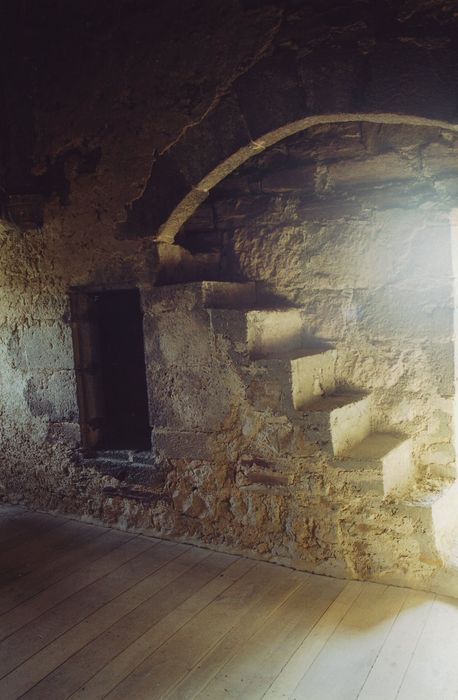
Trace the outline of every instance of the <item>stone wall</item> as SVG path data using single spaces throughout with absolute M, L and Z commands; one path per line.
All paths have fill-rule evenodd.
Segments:
M 0 224 L 0 486 L 3 497 L 12 501 L 270 559 L 325 573 L 393 581 L 440 589 L 437 573 L 452 565 L 450 546 L 455 492 L 447 488 L 455 476 L 452 442 L 453 362 L 453 293 L 448 215 L 456 200 L 458 168 L 455 38 L 458 18 L 449 0 L 384 1 L 210 0 L 111 0 L 107 2 L 5 2 L 1 9 Z M 82 459 L 69 301 L 73 287 L 93 290 L 139 287 L 142 298 L 154 448 L 152 455 L 115 454 Z M 304 396 L 333 387 L 368 394 L 356 401 L 366 430 L 401 433 L 412 455 L 378 461 L 371 472 L 330 452 L 329 425 L 312 426 Z M 270 357 L 284 349 L 309 348 L 311 360 Z M 245 284 L 249 286 L 201 286 L 202 280 Z
M 300 310 L 304 345 L 325 343 L 336 349 L 336 386 L 371 395 L 371 431 L 402 435 L 412 440 L 411 472 L 403 482 L 401 456 L 393 466 L 396 497 L 385 491 L 383 504 L 374 495 L 378 487 L 365 472 L 337 472 L 323 445 L 298 422 L 285 398 L 293 381 L 283 366 L 249 362 L 249 338 L 240 347 L 246 317 L 228 309 L 203 313 L 204 302 L 182 297 L 184 285 L 169 290 L 168 326 L 183 328 L 177 309 L 184 303 L 187 315 L 199 317 L 201 330 L 185 338 L 184 345 L 192 355 L 192 337 L 210 335 L 204 344 L 214 361 L 219 356 L 220 390 L 205 384 L 200 395 L 220 424 L 211 429 L 195 401 L 197 385 L 170 367 L 178 402 L 192 400 L 203 423 L 188 426 L 188 434 L 181 434 L 200 479 L 191 486 L 192 498 L 174 481 L 175 495 L 184 516 L 179 527 L 219 541 L 323 572 L 367 576 L 426 586 L 441 557 L 439 542 L 444 539 L 432 503 L 439 512 L 441 500 L 456 476 L 453 444 L 454 372 L 453 347 L 453 282 L 450 223 L 457 169 L 455 137 L 447 131 L 366 124 L 321 126 L 289 139 L 252 160 L 218 186 L 178 235 L 178 239 L 214 277 L 234 282 L 256 280 L 256 304 L 261 307 L 292 307 Z M 218 471 L 218 462 L 224 477 L 219 486 L 225 505 L 222 534 L 213 497 L 202 504 L 202 477 Z M 160 445 L 170 457 L 182 457 L 176 468 L 182 470 L 184 453 L 174 426 L 165 440 L 162 424 Z M 289 330 L 276 320 L 278 348 L 288 349 Z M 163 318 L 163 300 L 152 305 Z M 193 436 L 193 446 L 189 443 L 190 429 L 201 431 Z M 169 336 L 168 346 L 176 349 L 176 340 Z M 456 527 L 453 514 L 445 528 Z M 207 509 L 210 515 L 212 534 L 208 534 Z M 207 363 L 197 359 L 196 365 L 202 370 Z
M 1 480 L 4 498 L 43 508 L 270 559 L 322 573 L 377 579 L 439 589 L 438 572 L 450 565 L 434 526 L 433 503 L 439 502 L 455 475 L 452 441 L 453 383 L 453 287 L 448 214 L 453 205 L 458 171 L 458 146 L 453 132 L 357 123 L 317 127 L 280 143 L 251 160 L 221 183 L 179 234 L 176 259 L 149 240 L 117 240 L 111 213 L 99 211 L 98 174 L 81 172 L 73 182 L 70 206 L 53 201 L 47 205 L 44 229 L 24 232 L 11 225 L 2 228 L 1 315 Z M 81 459 L 69 303 L 71 287 L 103 289 L 137 286 L 141 289 L 153 435 L 153 456 L 115 455 Z M 405 460 L 383 466 L 386 474 L 345 463 L 329 450 L 328 427 L 311 425 L 299 410 L 305 385 L 295 386 L 295 373 L 319 377 L 309 391 L 326 395 L 323 366 L 291 365 L 289 353 L 304 348 L 332 353 L 332 382 L 342 390 L 370 395 L 370 431 L 402 434 L 413 450 L 406 479 L 388 483 L 388 471 L 401 472 Z M 210 277 L 215 284 L 199 284 Z
M 454 475 L 454 453 L 450 446 L 453 387 L 453 292 L 449 214 L 453 207 L 458 163 L 454 158 L 456 137 L 440 130 L 366 124 L 317 127 L 292 138 L 254 159 L 213 191 L 210 204 L 189 221 L 179 239 L 192 250 L 201 238 L 200 255 L 206 241 L 211 259 L 224 280 L 257 280 L 267 301 L 270 296 L 305 309 L 305 322 L 310 334 L 338 344 L 338 372 L 341 383 L 374 391 L 380 424 L 417 436 L 415 449 L 418 468 L 439 475 Z

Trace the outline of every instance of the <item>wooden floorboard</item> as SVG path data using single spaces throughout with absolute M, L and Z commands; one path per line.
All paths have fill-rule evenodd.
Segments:
M 315 624 L 344 585 L 344 581 L 330 580 L 323 581 L 320 577 L 310 577 L 310 580 L 301 585 L 280 605 L 272 616 L 239 648 L 235 654 L 206 685 L 196 697 L 207 700 L 214 697 L 239 697 L 260 698 L 265 692 L 297 647 L 302 638 Z
M 155 623 L 153 618 L 153 625 L 148 624 L 147 630 L 123 651 L 112 659 L 95 677 L 90 680 L 76 697 L 99 697 L 107 695 L 111 692 L 118 693 L 117 688 L 125 683 L 130 685 L 132 673 L 143 671 L 143 664 L 147 664 L 150 656 L 183 627 L 195 615 L 211 603 L 216 596 L 243 573 L 255 564 L 251 561 L 242 560 L 224 555 L 213 554 L 196 569 L 183 590 L 179 588 L 171 592 L 173 597 L 166 607 L 170 611 Z M 201 630 L 201 635 L 205 636 L 205 632 Z M 127 689 L 124 684 L 123 693 Z M 136 687 L 135 696 L 139 692 Z M 223 575 L 225 569 L 229 570 Z
M 0 698 L 10 683 L 10 674 L 7 681 L 3 677 L 72 627 L 121 594 L 147 575 L 154 565 L 154 554 L 152 550 L 157 546 L 153 541 L 137 538 L 116 550 L 112 570 L 102 578 L 97 580 L 66 599 L 34 620 L 33 625 L 22 627 L 0 643 Z M 19 668 L 16 675 L 24 675 L 23 668 Z
M 66 700 L 98 700 L 106 697 L 112 700 L 221 700 L 228 698 L 243 700 L 421 700 L 458 698 L 458 600 L 377 584 L 331 579 L 186 545 L 162 541 L 77 522 L 62 517 L 29 512 L 20 507 L 0 506 L 0 700 Z
M 33 523 L 39 524 L 39 517 L 37 513 L 31 513 L 21 508 L 14 509 L 13 507 L 9 508 L 6 512 L 1 505 L 0 514 L 0 541 L 3 553 L 15 547 L 19 539 L 25 534 L 30 534 Z M 47 516 L 45 521 L 53 521 L 52 516 Z
M 104 530 L 98 527 L 96 532 L 88 528 L 88 532 L 93 535 L 84 545 L 69 548 L 62 557 L 57 556 L 44 568 L 39 567 L 24 578 L 0 590 L 0 638 L 7 635 L 1 634 L 5 629 L 5 615 L 22 603 L 21 615 L 25 606 L 25 602 L 32 598 L 28 607 L 32 616 L 26 622 L 31 620 L 47 608 L 40 609 L 36 602 L 44 598 L 49 600 L 50 606 L 58 602 L 102 575 L 106 572 L 103 564 L 109 565 L 113 551 L 132 538 L 112 530 Z M 19 621 L 19 611 L 11 612 L 11 620 Z M 39 598 L 35 597 L 40 593 L 44 594 Z
M 148 629 L 154 619 L 158 618 L 167 603 L 171 587 L 180 585 L 183 597 L 187 595 L 187 588 L 190 583 L 189 575 L 193 568 L 201 564 L 208 554 L 200 550 L 176 548 L 174 558 L 166 562 L 154 573 L 142 582 L 129 607 L 123 606 L 108 624 L 103 625 L 95 614 L 88 625 L 84 621 L 70 631 L 60 640 L 55 640 L 54 649 L 46 648 L 42 653 L 48 675 L 40 668 L 43 678 L 30 692 L 30 697 L 40 698 L 48 698 L 60 693 L 70 695 L 75 692 L 89 679 L 140 636 L 143 630 Z
M 51 529 L 46 530 L 46 537 L 42 537 L 43 532 L 33 536 L 33 532 L 27 537 L 27 542 L 7 552 L 0 563 L 0 587 L 7 585 L 15 585 L 19 579 L 23 580 L 27 576 L 32 573 L 36 576 L 51 562 L 55 562 L 61 553 L 67 553 L 69 548 L 73 549 L 82 541 L 88 538 L 88 528 L 83 524 L 68 520 L 63 522 L 56 519 Z
M 42 536 L 46 533 L 50 534 L 54 530 L 58 530 L 66 523 L 62 519 L 37 513 L 35 518 L 28 514 L 23 518 L 17 518 L 14 524 L 15 532 L 9 533 L 7 539 L 1 543 L 2 551 L 2 557 L 0 575 L 8 573 L 12 564 L 18 565 L 24 561 L 23 557 L 27 551 L 33 551 L 33 546 L 44 547 L 48 546 L 49 539 Z M 17 555 L 20 550 L 23 556 L 19 559 Z

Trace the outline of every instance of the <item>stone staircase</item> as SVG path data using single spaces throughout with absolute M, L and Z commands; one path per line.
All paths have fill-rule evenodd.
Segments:
M 262 381 L 267 387 L 270 395 L 268 401 L 262 402 L 262 395 L 257 397 L 260 408 L 270 407 L 272 411 L 285 415 L 299 425 L 308 439 L 331 454 L 336 468 L 348 470 L 367 470 L 374 475 L 375 490 L 380 490 L 380 476 L 383 481 L 383 495 L 402 491 L 416 480 L 411 457 L 412 443 L 408 437 L 387 432 L 373 432 L 372 400 L 369 393 L 346 386 L 339 386 L 336 376 L 336 349 L 326 343 L 307 334 L 302 311 L 297 308 L 251 308 L 250 304 L 256 303 L 256 287 L 254 283 L 214 283 L 206 283 L 205 303 L 214 332 L 229 337 L 234 347 L 245 359 L 245 382 L 257 379 L 257 389 Z M 217 289 L 217 307 L 211 289 Z M 226 285 L 228 294 L 224 299 L 223 290 Z
M 406 561 L 415 552 L 418 562 L 411 584 L 458 595 L 458 568 L 458 545 L 456 555 L 450 554 L 455 542 L 447 533 L 453 530 L 458 536 L 457 487 L 446 479 L 427 482 L 419 480 L 412 457 L 412 440 L 407 436 L 375 429 L 374 407 L 371 395 L 353 387 L 339 385 L 336 375 L 336 349 L 329 344 L 308 334 L 301 308 L 265 307 L 258 303 L 256 283 L 236 283 L 202 282 L 201 287 L 203 305 L 207 310 L 214 333 L 227 337 L 237 356 L 248 394 L 255 409 L 286 417 L 299 429 L 306 440 L 328 455 L 331 479 L 349 489 L 355 498 L 365 499 L 365 507 L 391 514 L 401 526 Z M 292 481 L 292 476 L 279 458 L 269 459 L 256 455 L 245 455 L 239 473 L 239 487 L 264 492 L 274 489 L 284 492 Z M 388 561 L 382 572 L 373 571 L 369 578 L 397 583 L 409 581 L 408 564 Z M 366 513 L 365 528 L 371 528 L 370 513 Z M 396 574 L 404 566 L 403 576 Z M 443 570 L 437 575 L 438 566 Z

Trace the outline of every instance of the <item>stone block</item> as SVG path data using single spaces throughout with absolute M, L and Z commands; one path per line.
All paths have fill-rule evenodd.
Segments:
M 343 290 L 361 287 L 373 287 L 385 282 L 387 273 L 391 275 L 392 265 L 392 248 L 386 245 L 386 234 L 374 229 L 373 221 L 363 222 L 358 221 L 346 222 L 325 222 L 317 232 L 313 226 L 304 227 L 303 235 L 306 254 L 303 261 L 303 287 L 309 290 L 307 305 L 332 294 L 332 290 Z M 356 259 L 361 262 L 357 265 L 353 264 Z M 340 302 L 345 303 L 343 294 Z
M 157 491 L 150 489 L 147 486 L 131 484 L 133 485 L 118 488 L 113 486 L 104 486 L 102 492 L 107 499 L 120 499 L 134 502 L 140 504 L 144 507 L 151 507 L 155 505 L 160 501 L 170 503 L 170 496 L 163 493 L 159 488 Z
M 268 413 L 261 414 L 252 412 L 245 417 L 242 427 L 242 441 L 245 451 L 256 455 L 257 460 L 261 459 L 270 463 L 276 460 L 284 458 L 290 455 L 296 457 L 307 457 L 311 455 L 316 455 L 318 439 L 314 434 L 312 440 L 306 435 L 302 425 L 294 425 L 283 415 L 277 415 Z
M 387 182 L 364 190 L 364 196 L 359 192 L 358 200 L 365 209 L 381 210 L 384 211 L 393 209 L 399 211 L 414 210 L 418 211 L 422 207 L 426 208 L 437 196 L 437 191 L 435 185 L 431 182 L 421 182 L 410 179 L 396 182 Z M 358 195 L 357 191 L 353 189 L 353 194 Z
M 283 406 L 283 393 L 281 384 L 271 378 L 268 373 L 264 376 L 252 377 L 247 382 L 247 399 L 252 406 L 258 411 L 263 411 L 270 410 L 275 413 L 282 412 Z
M 287 139 L 289 159 L 299 163 L 310 162 L 310 160 L 321 162 L 333 161 L 340 159 L 367 157 L 367 152 L 361 140 L 361 130 L 362 126 L 360 122 L 340 122 L 338 123 L 324 123 L 313 126 Z
M 412 232 L 409 243 L 409 253 L 405 258 L 403 274 L 404 278 L 417 281 L 423 289 L 430 289 L 431 300 L 435 301 L 435 287 L 439 288 L 438 293 L 444 288 L 444 281 L 452 279 L 453 273 L 452 267 L 451 238 L 450 225 L 448 221 L 441 222 L 438 216 L 436 222 L 431 222 L 427 220 L 415 228 Z
M 307 277 L 305 272 L 306 262 L 304 251 L 304 245 L 305 231 L 316 229 L 315 224 L 305 224 L 294 226 L 280 225 L 276 226 L 273 222 L 267 226 L 251 227 L 245 221 L 242 227 L 237 228 L 227 247 L 233 265 L 240 269 L 244 277 L 280 283 L 285 286 L 303 286 Z
M 152 434 L 152 450 L 160 453 L 166 458 L 171 459 L 204 460 L 214 458 L 215 454 L 214 438 L 211 434 L 194 431 L 161 430 L 157 429 L 153 429 Z
M 409 160 L 395 153 L 389 153 L 374 157 L 370 157 L 363 160 L 354 160 L 334 163 L 329 165 L 329 184 L 337 190 L 346 188 L 361 187 L 365 188 L 380 184 L 406 180 L 414 180 L 417 176 L 415 165 Z
M 262 191 L 268 193 L 279 193 L 295 191 L 299 191 L 303 193 L 313 193 L 315 190 L 316 166 L 311 165 L 279 170 L 275 170 L 264 175 L 261 182 Z
M 157 428 L 190 431 L 194 430 L 201 431 L 220 429 L 230 416 L 241 391 L 240 379 L 226 356 L 215 352 L 214 333 L 210 326 L 209 311 L 200 308 L 190 312 L 183 308 L 173 312 L 145 316 L 145 343 L 147 374 L 151 406 L 152 424 Z
M 73 371 L 64 370 L 50 373 L 41 372 L 28 379 L 25 391 L 25 397 L 32 415 L 45 418 L 53 422 L 74 422 L 78 420 L 78 409 L 76 397 L 75 375 Z
M 198 251 L 194 255 L 191 251 L 192 245 L 187 249 L 181 245 L 159 242 L 156 247 L 157 261 L 154 267 L 155 272 L 154 281 L 157 286 L 167 286 L 184 281 L 188 282 L 205 278 L 217 278 L 220 267 L 220 258 L 221 254 L 219 248 L 211 246 L 210 250 Z M 148 268 L 144 267 L 141 280 L 144 284 L 149 286 L 152 278 L 148 278 Z
M 191 311 L 197 308 L 202 308 L 202 282 L 190 282 L 185 284 L 180 283 L 161 286 L 156 286 L 149 289 L 142 290 L 142 306 L 145 313 L 148 317 L 176 312 L 180 312 Z M 153 333 L 153 328 L 148 325 L 147 334 Z M 149 317 L 148 324 L 155 323 Z
M 437 176 L 458 175 L 458 145 L 454 141 L 452 144 L 448 143 L 432 143 L 422 149 L 422 162 L 425 175 L 436 178 Z
M 456 477 L 456 469 L 455 465 L 456 461 L 455 451 L 452 444 L 448 443 L 435 443 L 426 447 L 422 451 L 420 458 L 422 466 L 427 468 L 430 475 L 437 478 L 452 477 Z
M 12 338 L 9 344 L 9 352 L 14 365 L 24 369 L 37 370 L 69 370 L 74 368 L 73 347 L 70 326 L 55 321 L 55 323 L 44 323 L 22 328 L 19 332 L 17 338 Z
M 423 145 L 431 143 L 432 140 L 440 137 L 440 130 L 430 126 L 422 126 L 407 124 L 391 124 L 383 123 L 361 122 L 361 132 L 362 140 L 369 154 L 373 155 L 382 153 L 393 150 L 406 149 L 417 149 Z
M 113 454 L 114 458 L 110 459 L 108 454 L 103 452 L 98 452 L 95 458 L 88 457 L 84 459 L 83 463 L 86 468 L 92 468 L 104 476 L 110 476 L 119 481 L 128 484 L 133 484 L 151 487 L 163 487 L 166 479 L 166 473 L 161 467 L 154 463 L 154 458 L 149 457 L 150 464 L 143 464 L 121 459 L 119 455 Z
M 289 485 L 289 479 L 287 475 L 273 473 L 263 472 L 249 471 L 240 482 L 240 486 L 242 487 L 246 485 L 264 487 L 281 488 Z
M 153 314 L 172 313 L 178 311 L 190 311 L 194 309 L 198 312 L 206 308 L 211 309 L 234 309 L 255 306 L 256 302 L 256 282 L 241 282 L 200 281 L 154 287 L 143 292 L 142 297 L 143 307 L 146 313 Z
M 81 436 L 79 423 L 65 422 L 50 423 L 48 427 L 48 439 L 52 442 L 61 441 L 65 443 L 71 448 L 75 448 L 80 444 Z
M 283 385 L 274 379 L 267 373 L 264 377 L 260 376 L 252 379 L 247 383 L 247 399 L 252 406 L 258 411 L 271 411 L 274 413 L 287 413 L 284 403 L 284 396 Z
M 357 219 L 364 219 L 366 215 L 362 203 L 354 198 L 350 199 L 344 195 L 342 190 L 334 197 L 328 197 L 325 199 L 316 197 L 304 198 L 298 205 L 295 211 L 297 218 L 310 224 L 315 222 L 319 224 L 334 221 L 340 222 L 348 220 L 353 221 Z
M 227 198 L 216 200 L 214 204 L 218 230 L 224 231 L 233 229 L 243 225 L 252 229 L 261 225 L 269 226 L 275 224 L 284 226 L 299 221 L 297 213 L 292 210 L 285 210 L 285 198 L 278 194 L 261 193 L 256 195 L 244 195 L 236 197 L 231 196 Z M 288 218 L 292 213 L 293 219 Z
M 405 494 L 414 485 L 417 474 L 412 456 L 412 439 L 407 439 L 401 441 L 386 453 L 383 457 L 383 478 L 385 495 L 390 494 Z
M 384 487 L 382 474 L 367 469 L 355 470 L 347 471 L 341 479 L 343 502 L 345 502 L 350 495 L 351 499 L 354 496 L 367 499 L 368 496 L 376 496 L 380 498 L 384 497 Z
M 333 342 L 344 337 L 348 331 L 348 320 L 354 315 L 352 298 L 342 290 L 330 290 L 328 284 L 326 289 L 314 291 L 307 288 L 303 289 L 297 297 L 297 302 L 303 307 L 304 321 L 311 335 Z
M 448 442 L 452 439 L 452 428 L 453 410 L 454 396 L 451 396 L 449 403 L 449 407 L 447 411 L 447 404 L 432 411 L 429 417 L 428 422 L 427 435 L 424 437 L 435 443 Z

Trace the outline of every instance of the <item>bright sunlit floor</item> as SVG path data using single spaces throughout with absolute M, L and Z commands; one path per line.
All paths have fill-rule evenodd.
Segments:
M 377 584 L 341 581 L 297 572 L 277 566 L 211 552 L 207 550 L 150 539 L 4 505 L 0 509 L 1 572 L 0 577 L 0 699 L 5 700 L 22 697 L 51 700 L 104 697 L 133 700 L 162 698 L 218 700 L 224 698 L 306 698 L 311 700 L 356 699 L 441 700 L 458 697 L 458 601 L 429 594 Z

